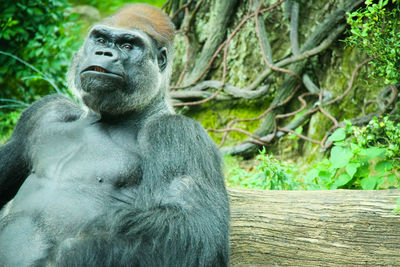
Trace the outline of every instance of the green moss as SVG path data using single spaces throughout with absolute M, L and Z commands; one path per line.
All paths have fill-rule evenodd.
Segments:
M 223 129 L 229 121 L 239 118 L 251 118 L 259 116 L 268 105 L 265 101 L 247 101 L 242 100 L 238 101 L 211 102 L 198 106 L 194 106 L 182 112 L 186 115 L 200 122 L 205 129 Z M 225 143 L 228 146 L 237 144 L 246 139 L 247 139 L 247 135 L 234 131 L 229 133 L 228 137 Z M 250 132 L 252 132 L 259 126 L 260 120 L 245 122 L 241 122 L 234 125 L 235 128 L 240 128 Z M 224 133 L 219 133 L 209 132 L 210 135 L 217 144 L 221 142 Z

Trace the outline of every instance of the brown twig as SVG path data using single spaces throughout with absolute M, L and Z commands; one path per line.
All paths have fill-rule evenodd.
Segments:
M 300 138 L 313 143 L 319 144 L 324 149 L 328 148 L 331 144 L 326 144 L 326 141 L 332 131 L 338 127 L 339 127 L 339 124 L 335 118 L 322 108 L 322 101 L 323 103 L 322 95 L 323 91 L 321 90 L 319 94 L 319 106 L 308 111 L 302 116 L 309 116 L 315 112 L 320 111 L 331 120 L 334 124 L 321 141 L 314 140 L 306 136 L 300 134 L 292 130 L 280 127 L 275 127 L 275 133 L 277 130 L 294 134 Z M 231 129 L 238 129 L 236 128 L 232 128 L 233 124 L 240 122 L 246 122 L 260 119 L 268 114 L 271 110 L 283 105 L 288 102 L 297 90 L 299 86 L 294 91 L 291 96 L 286 99 L 279 105 L 270 107 L 266 110 L 259 116 L 254 118 L 248 119 L 238 119 L 230 121 L 227 125 L 227 129 L 221 129 L 217 132 L 224 132 L 223 138 L 220 144 L 221 147 L 226 139 L 227 135 Z M 328 102 L 325 106 L 332 104 L 342 99 L 351 89 L 355 79 L 356 75 L 362 66 L 363 66 L 371 60 L 369 59 L 362 62 L 353 70 L 351 78 L 349 82 L 348 86 L 343 94 L 332 100 Z M 305 101 L 304 101 L 303 97 L 309 95 L 314 95 L 311 93 L 306 93 L 297 98 L 302 102 L 301 108 L 293 112 L 285 114 L 282 114 L 275 116 L 275 120 L 281 118 L 292 116 L 299 113 L 301 111 L 307 106 Z M 210 129 L 207 129 L 208 132 Z
M 293 134 L 299 137 L 300 138 L 313 143 L 321 145 L 321 142 L 308 137 L 296 132 L 293 130 L 288 129 L 280 127 L 277 127 L 277 130 L 280 131 L 281 131 Z
M 342 99 L 348 94 L 351 89 L 355 79 L 356 75 L 361 67 L 373 60 L 374 59 L 368 58 L 362 62 L 353 70 L 352 75 L 347 88 L 346 89 L 342 94 L 334 99 L 327 102 L 326 105 L 329 105 L 334 103 Z
M 298 99 L 302 104 L 302 105 L 298 110 L 288 113 L 284 114 L 280 114 L 276 116 L 275 115 L 275 119 L 279 119 L 289 117 L 294 116 L 302 111 L 307 107 L 307 103 L 304 99 L 304 97 L 314 95 L 313 93 L 307 92 L 299 96 Z

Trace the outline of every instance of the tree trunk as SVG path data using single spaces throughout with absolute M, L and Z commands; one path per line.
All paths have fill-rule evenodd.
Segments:
M 323 191 L 270 191 L 230 189 L 231 211 L 231 266 L 400 266 L 400 214 L 391 214 L 400 195 L 400 190 L 364 191 L 341 190 Z

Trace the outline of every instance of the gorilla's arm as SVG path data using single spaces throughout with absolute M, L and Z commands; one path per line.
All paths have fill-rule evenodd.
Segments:
M 144 154 L 143 179 L 131 203 L 124 205 L 118 212 L 107 219 L 109 225 L 106 230 L 93 224 L 89 225 L 83 233 L 73 240 L 68 240 L 59 248 L 57 262 L 64 266 L 73 266 L 77 263 L 84 262 L 90 266 L 227 266 L 229 250 L 228 244 L 229 222 L 229 213 L 227 197 L 222 175 L 220 154 L 213 142 L 199 124 L 190 119 L 177 115 L 166 115 L 151 122 L 146 126 L 139 139 Z
M 24 145 L 22 140 L 20 141 L 14 135 L 7 143 L 0 147 L 0 209 L 10 200 L 14 197 L 19 188 L 29 173 L 28 164 L 24 156 Z
M 33 132 L 40 130 L 38 126 L 46 120 L 64 119 L 72 115 L 77 116 L 78 109 L 70 109 L 72 101 L 61 95 L 51 95 L 38 100 L 22 113 L 19 119 L 11 137 L 4 145 L 0 146 L 0 209 L 9 201 L 14 197 L 18 190 L 29 174 L 31 166 L 29 151 L 30 142 Z
M 189 118 L 178 115 L 166 115 L 146 125 L 143 143 L 147 146 L 145 152 L 146 156 L 143 181 L 152 181 L 162 187 L 167 186 L 160 192 L 154 193 L 156 202 L 149 214 L 137 214 L 134 219 L 135 225 L 132 230 L 145 237 L 147 235 L 154 239 L 158 245 L 150 255 L 157 255 L 163 266 L 227 266 L 229 250 L 227 246 L 229 242 L 229 205 L 222 172 L 222 163 L 219 150 L 200 124 Z M 152 265 L 158 265 L 155 260 Z

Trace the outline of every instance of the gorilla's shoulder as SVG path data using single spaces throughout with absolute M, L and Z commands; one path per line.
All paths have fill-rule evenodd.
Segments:
M 194 120 L 188 117 L 182 115 L 176 114 L 164 114 L 156 117 L 151 120 L 147 123 L 147 127 L 149 127 L 153 130 L 159 129 L 161 131 L 170 131 L 172 130 L 182 132 L 188 131 L 189 132 L 197 131 L 206 133 L 201 124 Z
M 78 119 L 82 115 L 84 111 L 75 103 L 69 98 L 60 94 L 52 94 L 44 97 L 38 100 L 33 103 L 25 110 L 24 110 L 19 119 L 15 129 L 13 135 L 17 135 L 20 133 L 26 135 L 34 129 L 40 127 L 40 125 L 47 124 L 51 122 L 65 122 L 72 121 Z
M 200 123 L 192 119 L 182 115 L 174 114 L 166 114 L 164 115 L 156 116 L 148 122 L 144 128 L 145 132 L 144 136 L 147 138 L 150 143 L 160 144 L 161 143 L 165 143 L 169 145 L 176 144 L 180 144 L 184 143 L 193 145 L 198 146 L 209 146 L 214 147 L 215 145 L 210 137 Z
M 59 94 L 52 94 L 44 97 L 38 100 L 25 110 L 21 116 L 20 121 L 36 121 L 40 120 L 53 121 L 61 121 L 66 122 L 75 120 L 81 116 L 83 112 L 79 105 L 74 102 L 69 98 L 63 95 Z

